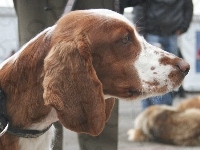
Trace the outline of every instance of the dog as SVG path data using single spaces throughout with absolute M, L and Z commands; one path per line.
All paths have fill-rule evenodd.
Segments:
M 200 109 L 200 96 L 196 96 L 192 97 L 182 101 L 182 102 L 177 105 L 177 109 L 181 111 L 185 111 L 185 110 L 193 108 Z
M 90 10 L 81 10 L 73 11 L 65 15 L 58 20 L 55 25 L 44 30 L 26 44 L 16 53 L 11 57 L 3 62 L 0 67 L 0 80 L 1 96 L 6 105 L 3 118 L 6 123 L 2 129 L 0 141 L 0 149 L 7 150 L 26 150 L 30 148 L 34 149 L 51 149 L 51 144 L 54 137 L 54 128 L 50 125 L 58 120 L 66 128 L 78 133 L 86 133 L 95 136 L 100 134 L 103 129 L 112 109 L 114 102 L 113 98 L 121 98 L 129 100 L 142 99 L 154 95 L 160 95 L 179 87 L 182 81 L 189 70 L 189 64 L 182 59 L 153 46 L 147 43 L 137 32 L 134 25 L 123 16 L 113 11 L 102 9 L 94 9 Z
M 127 138 L 131 141 L 137 141 L 141 142 L 146 141 L 153 141 L 160 142 L 168 144 L 183 146 L 200 146 L 200 117 L 199 119 L 200 111 L 200 97 L 195 97 L 184 100 L 175 107 L 164 105 L 155 105 L 151 106 L 145 110 L 140 114 L 137 116 L 134 122 L 134 129 L 130 129 L 128 132 L 129 137 Z

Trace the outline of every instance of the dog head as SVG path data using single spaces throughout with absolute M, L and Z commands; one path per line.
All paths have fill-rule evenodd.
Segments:
M 72 12 L 62 17 L 55 25 L 50 35 L 51 41 L 51 49 L 44 61 L 44 79 L 43 83 L 45 104 L 53 106 L 57 111 L 58 117 L 62 124 L 66 127 L 77 132 L 85 132 L 94 135 L 99 134 L 103 128 L 111 110 L 106 108 L 108 105 L 111 109 L 114 102 L 112 101 L 106 105 L 104 97 L 113 97 L 129 99 L 141 99 L 149 96 L 162 94 L 172 90 L 180 85 L 183 79 L 189 70 L 189 66 L 186 62 L 179 58 L 147 43 L 143 38 L 139 36 L 134 26 L 126 18 L 119 14 L 109 10 L 100 9 L 98 10 L 84 10 Z M 104 110 L 109 110 L 108 113 Z

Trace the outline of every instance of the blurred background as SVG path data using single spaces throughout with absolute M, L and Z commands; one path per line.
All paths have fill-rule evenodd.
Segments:
M 183 57 L 186 61 L 190 63 L 191 69 L 189 73 L 186 77 L 183 83 L 184 90 L 187 91 L 187 97 L 191 97 L 195 95 L 199 95 L 200 89 L 200 82 L 200 20 L 200 0 L 193 0 L 194 9 L 194 13 L 193 17 L 192 22 L 187 32 L 180 36 L 178 40 L 178 44 Z M 137 101 L 129 102 L 120 101 L 119 110 L 119 131 L 118 140 L 119 138 L 118 146 L 118 150 L 161 150 L 159 149 L 168 150 L 196 150 L 200 149 L 200 147 L 182 147 L 172 146 L 155 143 L 135 143 L 127 141 L 127 133 L 126 135 L 127 130 L 133 127 L 133 122 L 136 116 L 142 111 L 141 107 L 141 103 Z M 4 60 L 10 56 L 15 52 L 19 50 L 18 36 L 18 32 L 17 17 L 15 11 L 13 7 L 13 0 L 0 0 L 0 62 L 4 61 Z M 64 129 L 64 136 L 63 149 L 76 150 L 80 149 L 79 148 L 77 134 L 68 130 Z M 130 21 L 133 21 L 133 8 L 126 8 L 124 14 Z M 174 99 L 175 104 L 180 102 L 183 98 L 177 97 Z M 115 125 L 110 124 L 111 127 Z

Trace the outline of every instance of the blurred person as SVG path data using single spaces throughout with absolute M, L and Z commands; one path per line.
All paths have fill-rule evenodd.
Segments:
M 140 32 L 149 43 L 158 47 L 162 47 L 165 51 L 172 53 L 175 55 L 178 55 L 178 52 L 177 37 L 187 31 L 191 22 L 193 14 L 193 5 L 192 0 L 147 0 L 146 2 L 141 5 L 135 7 L 133 13 L 134 11 L 134 23 L 136 23 L 137 27 L 139 27 Z M 173 101 L 173 93 L 172 92 L 165 94 L 165 95 L 148 98 L 142 101 L 142 105 L 143 109 L 151 105 L 158 104 L 163 104 L 172 105 Z

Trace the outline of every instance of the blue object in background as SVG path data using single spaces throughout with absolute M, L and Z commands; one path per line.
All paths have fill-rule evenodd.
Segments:
M 195 56 L 200 55 L 200 31 L 197 31 L 196 34 L 196 53 L 197 55 Z M 196 61 L 196 72 L 199 73 L 200 71 L 200 59 L 196 57 L 195 59 Z

